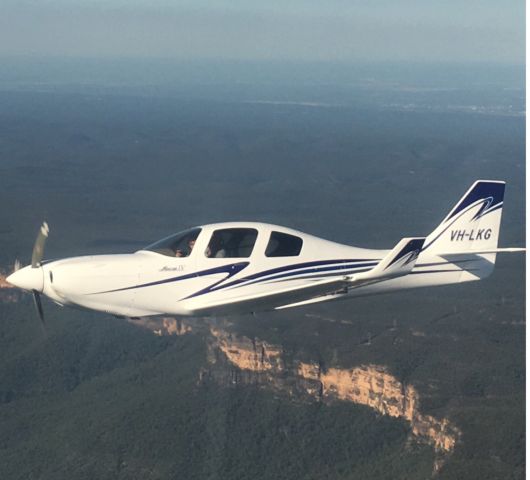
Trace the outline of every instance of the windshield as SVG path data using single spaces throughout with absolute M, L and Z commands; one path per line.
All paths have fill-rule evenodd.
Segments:
M 164 255 L 174 257 L 186 257 L 190 255 L 193 249 L 196 240 L 201 231 L 201 228 L 193 228 L 165 238 L 143 248 L 143 250 L 152 251 Z

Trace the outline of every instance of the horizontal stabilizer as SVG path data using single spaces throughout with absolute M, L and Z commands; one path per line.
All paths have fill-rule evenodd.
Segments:
M 377 278 L 388 278 L 402 276 L 408 274 L 413 268 L 424 244 L 425 238 L 403 238 L 374 268 L 362 276 Z

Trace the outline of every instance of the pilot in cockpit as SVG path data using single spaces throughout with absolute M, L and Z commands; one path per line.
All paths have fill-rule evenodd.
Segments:
M 196 240 L 195 238 L 192 238 L 188 240 L 187 245 L 187 249 L 188 250 L 184 251 L 178 247 L 175 252 L 175 257 L 186 257 L 190 255 L 194 247 Z

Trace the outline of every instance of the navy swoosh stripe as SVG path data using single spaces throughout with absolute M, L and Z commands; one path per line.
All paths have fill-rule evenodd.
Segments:
M 249 265 L 250 262 L 239 262 L 241 263 L 230 264 L 183 275 L 177 276 L 155 281 L 104 291 L 94 292 L 88 295 L 116 292 L 159 285 L 167 283 L 176 282 L 196 277 L 206 276 L 221 273 L 228 273 L 228 276 L 211 286 L 214 287 L 238 273 Z M 230 282 L 222 287 L 227 287 L 265 276 L 280 272 L 314 266 L 336 264 L 349 264 L 357 262 L 373 261 L 370 259 L 340 259 L 338 260 L 328 260 L 308 262 L 279 267 L 256 273 L 240 279 Z M 375 258 L 374 262 L 379 261 Z
M 448 220 L 456 215 L 471 205 L 481 200 L 485 202 L 480 213 L 492 205 L 495 205 L 503 201 L 505 189 L 505 184 L 503 183 L 483 181 L 484 182 L 478 182 L 472 190 L 462 200 L 455 208 L 447 219 Z
M 362 263 L 354 264 L 350 263 L 346 264 L 349 268 L 342 266 L 335 266 L 315 268 L 297 269 L 294 271 L 286 272 L 270 276 L 270 273 L 265 272 L 258 278 L 253 281 L 249 281 L 248 277 L 236 280 L 222 287 L 227 287 L 241 283 L 246 282 L 244 286 L 271 280 L 281 279 L 294 276 L 315 273 L 331 271 L 336 271 L 337 274 L 342 273 L 346 273 L 346 270 L 350 270 L 355 267 L 356 268 L 373 267 L 379 262 L 375 261 L 375 262 Z
M 299 269 L 322 266 L 326 266 L 336 264 L 340 265 L 343 264 L 347 264 L 365 262 L 377 262 L 381 259 L 339 259 L 337 260 L 327 260 L 308 262 L 279 267 L 272 269 L 256 273 L 248 276 L 243 279 L 246 280 L 251 280 L 260 277 L 264 275 L 270 275 L 287 271 L 295 269 Z
M 211 286 L 194 293 L 184 299 L 192 298 L 203 294 L 228 288 L 234 286 L 245 286 L 272 280 L 277 280 L 289 277 L 311 273 L 316 273 L 328 271 L 336 271 L 336 274 L 342 273 L 346 273 L 344 269 L 341 265 L 347 265 L 351 267 L 352 263 L 361 267 L 368 266 L 372 267 L 378 261 L 371 261 L 368 263 L 354 263 L 366 260 L 336 260 L 332 261 L 327 261 L 309 262 L 271 269 L 261 272 L 239 279 L 233 281 L 223 285 L 218 285 L 223 281 L 217 282 Z M 338 264 L 338 266 L 316 268 L 315 265 L 328 265 L 330 264 Z M 276 275 L 270 276 L 274 272 L 283 272 Z M 304 266 L 311 266 L 314 268 L 301 268 Z
M 238 273 L 249 265 L 249 262 L 241 262 L 239 263 L 231 264 L 220 267 L 217 267 L 201 271 L 179 276 L 151 282 L 111 290 L 96 292 L 91 294 L 109 293 L 139 288 L 143 288 L 168 283 L 180 281 L 196 277 L 200 277 L 220 273 L 228 273 L 230 277 Z M 220 281 L 227 280 L 225 278 Z
M 355 260 L 351 259 L 340 259 L 338 260 L 330 260 L 307 262 L 280 267 L 275 268 L 255 273 L 239 279 L 234 280 L 222 286 L 225 287 L 229 287 L 254 280 L 271 275 L 284 272 L 291 272 L 294 270 L 303 270 L 312 267 L 325 266 L 338 264 L 339 266 L 333 268 L 340 268 L 340 265 L 348 265 L 353 263 L 364 262 L 371 262 L 371 259 L 359 259 Z M 372 260 L 376 263 L 380 260 L 377 259 Z M 315 272 L 319 271 L 319 269 L 315 268 Z M 292 274 L 298 273 L 297 271 Z
M 362 268 L 351 270 L 342 270 L 331 273 L 318 274 L 310 275 L 306 275 L 302 277 L 299 278 L 301 279 L 305 279 L 318 278 L 336 276 L 340 274 L 341 275 L 348 275 L 354 273 L 360 273 L 371 270 L 373 268 L 369 267 L 371 268 Z M 275 280 L 275 282 L 282 281 L 286 281 L 281 279 L 279 280 Z
M 503 202 L 500 202 L 492 207 L 483 211 L 477 213 L 477 214 L 474 218 L 474 220 L 478 219 L 498 209 L 503 207 Z

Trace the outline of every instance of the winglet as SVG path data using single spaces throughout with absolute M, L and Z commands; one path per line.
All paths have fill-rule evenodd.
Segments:
M 425 238 L 403 238 L 381 261 L 371 272 L 374 276 L 391 277 L 406 275 L 413 269 L 420 252 L 424 244 Z
M 412 271 L 424 244 L 425 238 L 403 238 L 373 269 L 365 273 L 350 278 L 352 284 L 362 284 L 376 280 L 393 278 L 406 275 Z

